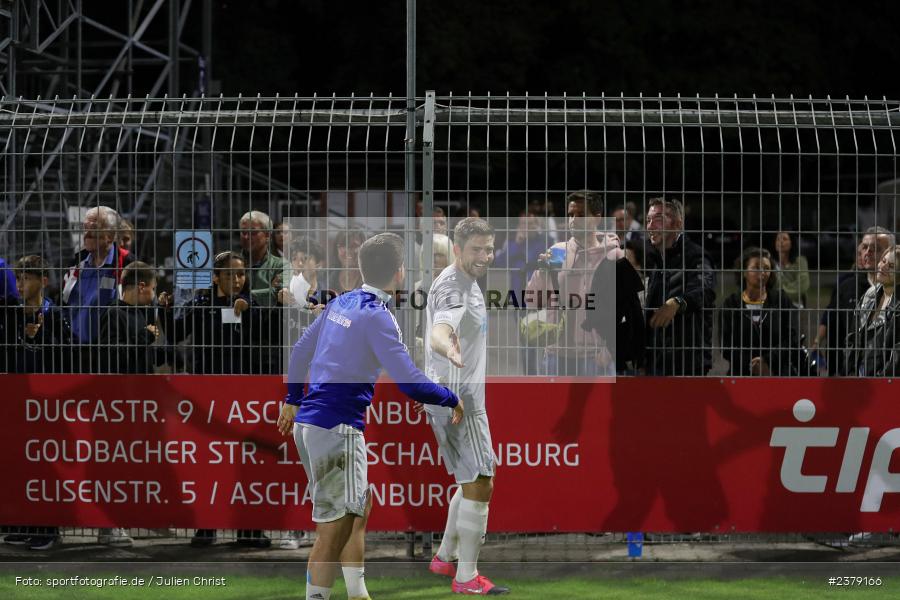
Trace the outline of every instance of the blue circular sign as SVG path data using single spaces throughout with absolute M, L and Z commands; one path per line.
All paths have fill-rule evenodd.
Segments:
M 210 260 L 210 249 L 205 241 L 198 237 L 187 237 L 179 243 L 176 252 L 176 258 L 179 264 L 179 268 L 194 269 L 205 268 Z

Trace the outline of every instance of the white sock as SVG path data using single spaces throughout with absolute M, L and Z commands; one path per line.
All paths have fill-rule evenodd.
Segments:
M 313 585 L 309 582 L 307 582 L 306 589 L 306 600 L 330 600 L 331 588 L 317 586 Z
M 348 598 L 364 598 L 368 597 L 368 592 L 366 587 L 364 573 L 365 567 L 342 567 L 343 577 L 346 585 Z
M 459 537 L 458 539 L 457 524 L 459 505 L 462 498 L 462 490 L 459 486 L 449 503 L 447 520 L 443 537 L 437 555 L 441 561 L 450 562 L 456 560 L 457 556 Z
M 457 566 L 456 581 L 461 583 L 469 581 L 477 575 L 477 562 L 486 531 L 488 516 L 488 503 L 461 498 L 459 505 L 457 523 L 457 528 L 459 540 L 459 560 Z

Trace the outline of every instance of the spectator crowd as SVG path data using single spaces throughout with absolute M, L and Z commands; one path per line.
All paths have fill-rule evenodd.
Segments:
M 508 290 L 525 291 L 532 300 L 516 305 L 518 332 L 514 361 L 520 374 L 701 376 L 709 374 L 740 376 L 894 376 L 900 369 L 898 302 L 894 295 L 897 247 L 894 233 L 877 226 L 867 229 L 858 240 L 855 264 L 837 275 L 831 296 L 816 325 L 805 332 L 804 318 L 814 313 L 810 270 L 794 231 L 774 232 L 767 247 L 747 245 L 734 269 L 736 290 L 718 299 L 720 272 L 702 245 L 685 228 L 686 209 L 677 199 L 648 198 L 642 224 L 633 202 L 609 208 L 599 193 L 584 191 L 568 195 L 565 226 L 558 226 L 550 203 L 530 203 L 515 216 L 507 232 L 499 228 L 492 272 L 508 279 Z M 176 302 L 175 289 L 160 290 L 160 269 L 134 255 L 135 227 L 110 207 L 96 205 L 84 215 L 82 247 L 51 294 L 51 264 L 38 254 L 0 262 L 0 343 L 0 370 L 11 373 L 117 373 L 274 374 L 282 372 L 283 346 L 290 343 L 331 298 L 360 286 L 357 252 L 370 233 L 360 227 L 344 229 L 321 241 L 291 232 L 286 222 L 274 224 L 266 213 L 250 210 L 237 223 L 239 247 L 214 255 L 212 285 Z M 454 259 L 446 212 L 436 207 L 431 221 L 433 278 Z M 594 297 L 594 306 L 566 307 L 542 301 L 554 289 L 561 297 Z M 413 265 L 423 265 L 422 218 L 418 219 Z M 427 288 L 418 276 L 410 293 L 427 295 Z

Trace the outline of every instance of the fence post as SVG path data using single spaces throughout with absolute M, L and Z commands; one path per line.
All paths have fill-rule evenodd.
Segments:
M 415 531 L 409 531 L 405 533 L 407 548 L 406 554 L 407 558 L 411 559 L 415 559 L 415 545 L 416 535 L 417 535 Z
M 406 61 L 406 118 L 405 157 L 405 183 L 408 215 L 414 218 L 415 210 L 415 174 L 416 102 L 416 80 L 415 29 L 416 25 L 415 0 L 407 0 Z
M 423 129 L 422 168 L 423 209 L 422 244 L 421 280 L 423 290 L 429 290 L 432 281 L 433 269 L 433 242 L 434 182 L 433 170 L 434 158 L 435 91 L 426 91 L 425 100 L 425 108 Z
M 407 0 L 407 22 L 406 39 L 407 43 L 406 64 L 406 120 L 404 166 L 406 203 L 406 245 L 405 263 L 407 267 L 407 288 L 411 288 L 418 274 L 412 266 L 416 264 L 415 247 L 416 223 L 415 213 L 416 197 L 416 175 L 415 171 L 416 161 L 416 87 L 415 30 L 416 25 L 415 10 L 415 0 Z M 415 323 L 409 311 L 398 311 L 399 324 L 405 340 L 414 342 Z M 415 344 L 407 344 L 415 350 Z
M 416 0 L 407 0 L 406 5 L 406 122 L 405 153 L 405 185 L 407 214 L 406 227 L 406 255 L 405 262 L 407 266 L 407 289 L 411 289 L 418 274 L 411 268 L 416 262 L 415 252 L 416 220 L 415 213 L 416 197 L 415 193 L 416 185 L 415 163 L 416 137 Z M 400 326 L 408 345 L 415 355 L 415 320 L 411 311 L 398 311 L 400 319 Z M 407 550 L 407 558 L 411 559 L 415 558 L 415 544 L 416 532 L 406 532 Z

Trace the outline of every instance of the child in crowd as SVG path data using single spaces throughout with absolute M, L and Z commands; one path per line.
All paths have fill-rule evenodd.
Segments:
M 143 262 L 135 261 L 124 268 L 122 275 L 122 296 L 101 315 L 99 342 L 106 352 L 101 352 L 100 372 L 107 373 L 152 374 L 156 363 L 156 354 L 151 346 L 159 338 L 160 332 L 156 322 L 155 309 L 151 308 L 156 296 L 157 277 L 155 268 Z
M 254 351 L 259 352 L 265 341 L 263 316 L 257 304 L 250 295 L 244 259 L 239 252 L 227 251 L 219 254 L 214 258 L 213 273 L 213 285 L 211 293 L 202 293 L 182 307 L 182 316 L 176 319 L 171 309 L 172 296 L 164 293 L 159 296 L 159 305 L 165 308 L 165 330 L 170 343 L 178 343 L 191 336 L 192 355 L 188 362 L 193 373 L 204 374 L 241 374 L 256 373 L 260 370 L 254 367 Z
M 37 254 L 21 257 L 15 264 L 14 271 L 17 289 L 22 305 L 7 307 L 5 346 L 12 350 L 8 366 L 9 372 L 30 373 L 68 373 L 72 367 L 71 354 L 72 335 L 70 325 L 63 311 L 44 294 L 49 282 L 50 268 L 46 260 Z

